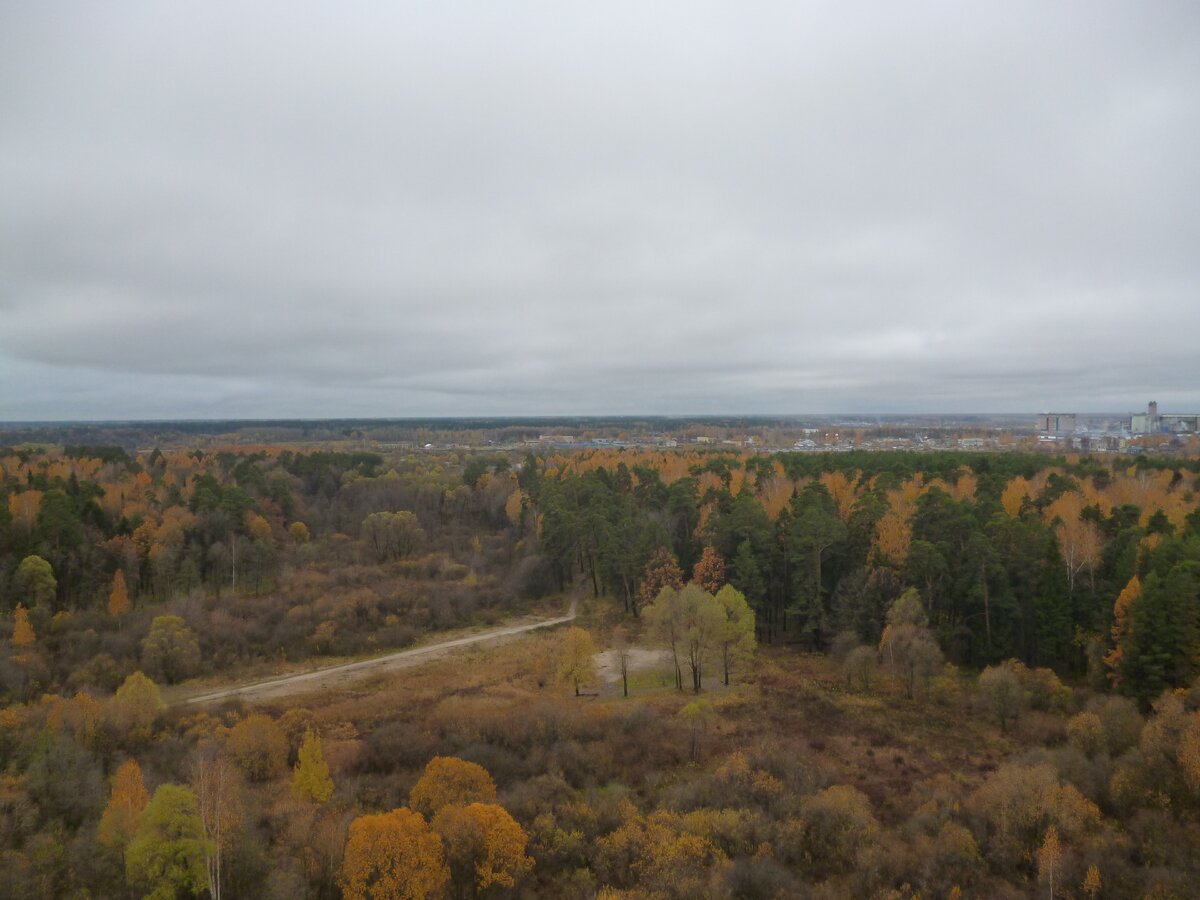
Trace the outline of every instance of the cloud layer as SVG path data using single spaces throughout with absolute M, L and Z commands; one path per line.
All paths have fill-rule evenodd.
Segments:
M 1200 408 L 1200 90 L 1200 12 L 1193 3 L 1133 4 L 881 4 L 869 14 L 851 4 L 551 3 L 322 5 L 318 4 L 9 4 L 0 26 L 0 419 L 605 413 L 1122 410 L 1156 397 L 1165 409 Z

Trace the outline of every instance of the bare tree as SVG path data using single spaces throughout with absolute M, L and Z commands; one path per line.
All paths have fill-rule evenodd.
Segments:
M 624 697 L 629 697 L 628 680 L 630 657 L 630 647 L 628 633 L 624 627 L 618 625 L 613 634 L 613 646 L 622 680 Z
M 212 900 L 221 900 L 222 852 L 230 845 L 240 828 L 243 816 L 240 776 L 232 763 L 219 753 L 215 746 L 207 745 L 198 751 L 191 768 L 191 785 L 197 798 L 200 816 L 208 842 L 205 859 L 209 890 Z

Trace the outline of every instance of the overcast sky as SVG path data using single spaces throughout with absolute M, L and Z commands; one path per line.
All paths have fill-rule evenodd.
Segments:
M 1135 409 L 1156 398 L 1165 412 L 1200 409 L 1200 3 L 937 3 L 508 3 L 102 3 L 0 0 L 0 419 L 679 413 L 937 412 Z

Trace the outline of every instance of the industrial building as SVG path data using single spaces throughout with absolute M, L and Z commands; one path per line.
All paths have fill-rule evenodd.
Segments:
M 1130 421 L 1130 433 L 1135 434 L 1200 434 L 1200 414 L 1159 414 L 1157 402 L 1151 401 L 1148 405 L 1146 414 L 1134 414 Z
M 1039 414 L 1035 428 L 1038 432 L 1052 434 L 1072 434 L 1077 428 L 1077 414 L 1051 413 Z

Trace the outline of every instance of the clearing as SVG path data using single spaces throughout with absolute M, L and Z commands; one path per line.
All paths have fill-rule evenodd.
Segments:
M 482 643 L 495 642 L 518 635 L 571 622 L 576 618 L 577 597 L 573 597 L 569 609 L 564 616 L 516 625 L 503 626 L 460 637 L 364 660 L 328 666 L 308 671 L 204 692 L 181 700 L 185 704 L 206 704 L 236 698 L 260 702 L 305 693 L 343 687 L 362 678 L 422 664 L 446 655 L 460 648 Z

